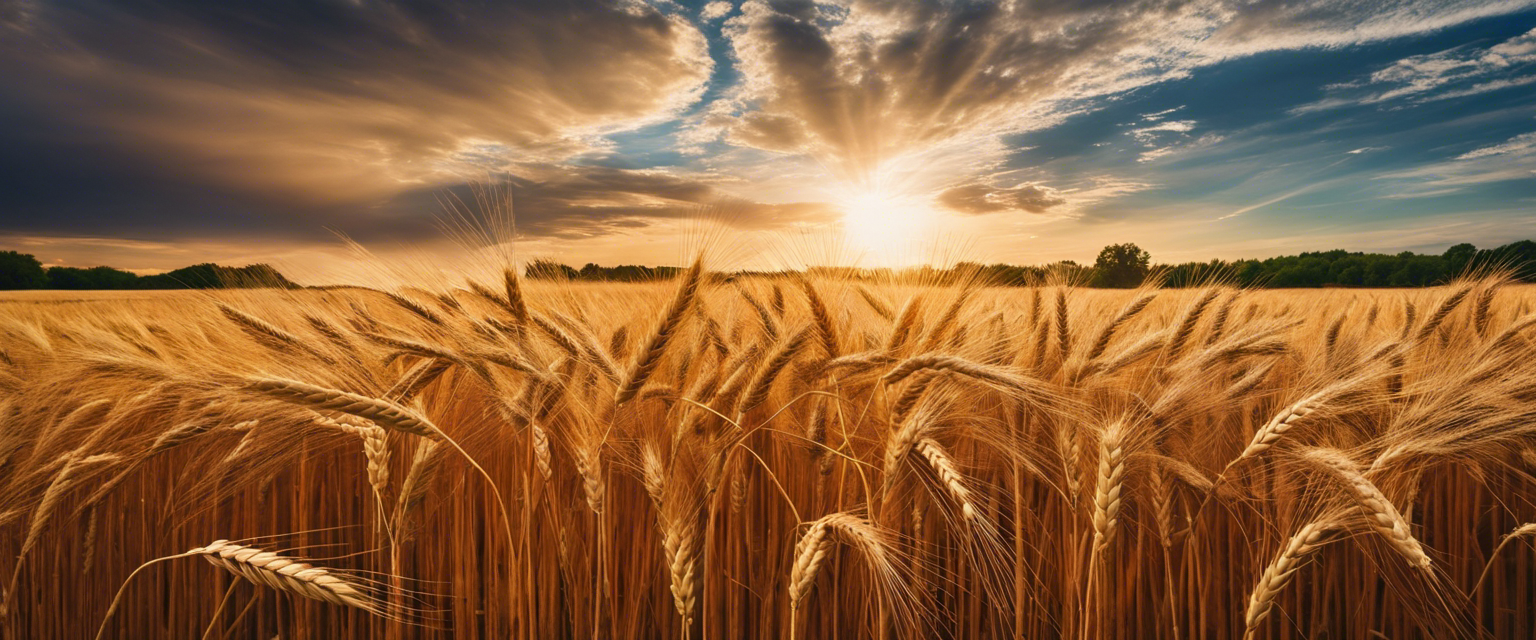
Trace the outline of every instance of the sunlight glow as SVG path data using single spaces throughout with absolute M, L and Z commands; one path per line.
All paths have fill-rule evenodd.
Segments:
M 863 266 L 903 266 L 919 261 L 924 247 L 936 230 L 937 214 L 925 200 L 914 196 L 892 194 L 875 189 L 851 189 L 839 195 L 835 202 L 843 213 L 842 228 L 844 240 L 848 248 L 860 254 L 859 263 Z

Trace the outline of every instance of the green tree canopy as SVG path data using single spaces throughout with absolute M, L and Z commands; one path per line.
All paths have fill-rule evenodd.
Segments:
M 1144 280 L 1150 268 L 1150 254 L 1133 243 L 1106 246 L 1098 255 L 1094 266 L 1095 270 L 1093 284 L 1100 287 L 1121 288 L 1132 288 L 1140 285 Z
M 25 254 L 14 251 L 0 251 L 0 290 L 29 289 L 39 289 L 48 287 L 48 278 L 39 261 L 32 254 Z

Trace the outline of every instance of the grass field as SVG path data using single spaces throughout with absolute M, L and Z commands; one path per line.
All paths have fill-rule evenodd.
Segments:
M 640 285 L 489 281 L 392 290 L 24 293 L 0 295 L 0 580 L 7 580 L 0 627 L 8 638 L 617 638 L 1528 638 L 1535 634 L 1536 444 L 1536 288 L 1487 279 L 1417 290 L 1135 290 L 890 285 L 790 278 L 723 281 L 691 270 L 677 281 Z

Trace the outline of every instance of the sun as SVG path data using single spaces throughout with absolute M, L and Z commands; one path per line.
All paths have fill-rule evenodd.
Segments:
M 842 231 L 846 245 L 861 254 L 861 262 L 870 266 L 901 266 L 921 255 L 923 246 L 932 239 L 935 225 L 935 214 L 924 200 L 915 196 L 890 193 L 875 189 L 852 189 L 840 194 L 835 203 L 842 212 Z

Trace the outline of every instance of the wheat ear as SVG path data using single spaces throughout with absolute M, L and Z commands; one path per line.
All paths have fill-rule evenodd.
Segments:
M 529 423 L 533 443 L 536 465 L 543 478 L 547 481 L 552 477 L 553 472 L 551 460 L 551 451 L 547 432 L 537 424 Z
M 1444 321 L 1455 308 L 1468 297 L 1472 290 L 1472 285 L 1466 285 L 1454 292 L 1440 304 L 1432 314 L 1426 318 L 1424 323 L 1420 328 L 1415 337 L 1416 341 L 1422 341 L 1428 338 Z
M 408 433 L 435 440 L 443 438 L 442 432 L 426 418 L 409 409 L 389 401 L 287 379 L 277 378 L 247 378 L 247 388 L 254 392 L 313 409 L 331 410 L 369 420 L 383 427 Z
M 889 305 L 887 304 L 866 287 L 859 285 L 855 288 L 859 294 L 877 315 L 888 321 L 894 320 L 895 315 Z
M 1087 359 L 1091 361 L 1104 353 L 1117 331 L 1143 311 L 1156 297 L 1156 293 L 1147 293 L 1140 296 L 1124 307 L 1111 322 L 1101 330 L 1087 355 Z
M 964 477 L 939 443 L 930 438 L 921 438 L 914 447 L 917 453 L 927 461 L 938 479 L 953 499 L 960 507 L 963 518 L 970 523 L 977 519 L 978 512 L 971 499 L 969 490 L 964 482 Z
M 1068 308 L 1065 287 L 1057 290 L 1056 305 L 1056 317 L 1057 341 L 1060 360 L 1065 362 L 1070 352 L 1071 344 L 1071 339 Z
M 372 596 L 351 581 L 328 570 L 271 552 L 223 540 L 216 540 L 208 545 L 195 548 L 180 554 L 158 558 L 142 564 L 129 574 L 113 599 L 95 637 L 99 640 L 105 636 L 106 626 L 117 609 L 130 581 L 143 569 L 158 563 L 185 557 L 200 556 L 217 566 L 245 579 L 258 586 L 265 586 L 304 597 L 341 606 L 356 608 L 375 615 L 383 615 L 382 605 Z
M 1290 538 L 1275 560 L 1268 565 L 1251 593 L 1245 617 L 1245 637 L 1252 635 L 1260 624 L 1273 609 L 1277 596 L 1288 584 L 1295 574 L 1329 539 L 1331 534 L 1339 529 L 1338 523 L 1326 521 L 1315 521 L 1304 526 Z
M 810 328 L 798 331 L 780 344 L 761 365 L 738 404 L 737 409 L 738 415 L 756 407 L 766 400 L 773 383 L 788 364 L 795 358 L 806 343 L 810 333 Z
M 798 609 L 802 601 L 814 585 L 817 576 L 831 549 L 832 542 L 831 533 L 841 533 L 846 541 L 865 552 L 877 568 L 887 566 L 886 544 L 877 528 L 866 520 L 848 512 L 829 514 L 814 522 L 797 543 L 795 557 L 788 585 L 789 602 L 791 609 Z
M 941 341 L 950 328 L 956 324 L 965 305 L 972 296 L 977 287 L 966 285 L 956 296 L 928 333 L 928 337 L 921 345 L 920 351 L 930 351 L 938 347 Z
M 1219 290 L 1210 288 L 1185 313 L 1177 329 L 1171 337 L 1168 346 L 1168 361 L 1177 360 L 1186 346 L 1204 312 L 1219 294 Z
M 1102 431 L 1099 446 L 1099 460 L 1092 521 L 1095 533 L 1095 543 L 1101 549 L 1108 547 L 1113 541 L 1116 532 L 1123 501 L 1123 493 L 1126 464 L 1126 454 L 1123 447 L 1124 423 L 1117 420 Z
M 756 312 L 765 334 L 769 340 L 777 340 L 779 333 L 778 324 L 773 313 L 760 301 L 754 296 L 739 281 L 735 281 L 737 290 L 740 294 Z
M 881 380 L 886 385 L 894 384 L 920 371 L 948 372 L 993 386 L 1001 390 L 1015 392 L 1029 399 L 1041 399 L 1045 393 L 1044 386 L 1038 381 L 1006 368 L 978 363 L 955 356 L 939 354 L 928 354 L 908 358 L 886 373 Z
M 643 386 L 659 365 L 667 346 L 678 331 L 697 295 L 701 281 L 702 259 L 696 259 L 684 274 L 678 290 L 662 315 L 659 323 L 645 345 L 638 353 L 615 397 L 614 404 L 622 404 L 632 398 Z
M 601 448 L 591 451 L 577 447 L 573 452 L 573 461 L 577 471 L 583 481 L 583 491 L 589 507 L 595 514 L 602 515 L 605 506 L 606 485 L 602 475 L 602 469 Z
M 814 329 L 825 351 L 828 358 L 835 358 L 840 354 L 838 337 L 833 319 L 831 314 L 809 278 L 803 274 L 799 274 L 796 281 L 804 291 L 814 322 Z
M 1468 595 L 1476 594 L 1487 578 L 1497 556 L 1509 543 L 1524 537 L 1536 536 L 1536 522 L 1523 524 L 1504 536 L 1489 557 L 1484 569 L 1474 587 Z
M 1358 466 L 1344 454 L 1336 449 L 1322 448 L 1311 448 L 1301 453 L 1303 459 L 1313 463 L 1344 483 L 1371 528 L 1384 537 L 1392 548 L 1407 559 L 1410 566 L 1427 571 L 1431 565 L 1431 560 L 1411 532 L 1410 525 L 1393 504 L 1385 497 L 1377 486 L 1360 473 Z
M 444 326 L 445 322 L 443 318 L 423 305 L 400 294 L 392 292 L 383 292 L 385 296 L 401 308 L 409 312 L 434 325 Z
M 922 295 L 913 295 L 904 303 L 895 320 L 885 346 L 887 351 L 895 351 L 905 344 L 915 327 L 922 308 Z
M 369 482 L 377 500 L 381 518 L 383 517 L 383 506 L 389 492 L 390 466 L 391 454 L 387 441 L 387 430 L 373 423 L 356 419 L 347 420 L 331 418 L 327 416 L 316 414 L 316 421 L 323 425 L 354 435 L 361 440 L 367 464 L 366 470 Z
M 218 308 L 225 316 L 258 341 L 275 350 L 279 350 L 284 346 L 297 349 L 327 364 L 335 364 L 334 360 L 298 337 L 267 322 L 222 303 L 218 303 Z
M 425 499 L 431 480 L 445 458 L 448 449 L 435 441 L 423 438 L 417 444 L 410 467 L 401 485 L 392 519 L 393 523 L 391 529 L 400 536 L 400 542 L 408 541 L 412 535 L 412 528 L 407 526 L 411 511 Z
M 701 526 L 696 523 L 697 518 L 688 517 L 678 518 L 665 518 L 661 520 L 663 549 L 667 557 L 669 573 L 671 581 L 670 588 L 676 609 L 682 619 L 685 630 L 691 626 L 702 581 L 702 574 L 699 567 L 703 551 Z
M 206 546 L 189 550 L 186 554 L 202 556 L 211 563 L 246 579 L 254 584 L 292 593 L 307 598 L 347 607 L 351 607 L 378 614 L 379 604 L 359 587 L 329 571 L 276 553 L 223 540 L 218 540 Z

